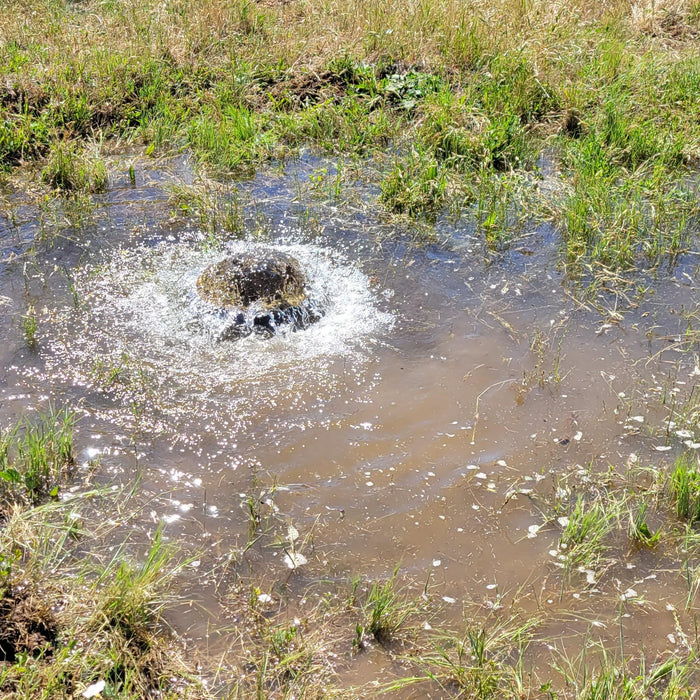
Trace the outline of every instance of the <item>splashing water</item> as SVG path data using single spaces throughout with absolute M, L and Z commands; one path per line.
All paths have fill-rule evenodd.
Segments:
M 315 406 L 337 394 L 350 373 L 354 385 L 362 384 L 370 347 L 380 331 L 390 328 L 392 316 L 379 310 L 367 277 L 338 252 L 307 244 L 278 245 L 273 247 L 296 258 L 307 276 L 309 301 L 325 311 L 322 319 L 302 331 L 284 327 L 271 338 L 250 335 L 235 342 L 216 342 L 227 320 L 205 308 L 196 292 L 196 280 L 203 269 L 223 256 L 255 251 L 256 245 L 239 241 L 220 249 L 202 252 L 195 244 L 164 242 L 157 245 L 117 249 L 105 264 L 85 267 L 75 277 L 76 292 L 85 303 L 80 311 L 65 310 L 54 317 L 55 335 L 47 361 L 54 373 L 114 394 L 123 401 L 139 402 L 141 411 L 150 415 L 151 423 L 168 423 L 194 412 L 214 417 L 227 413 L 240 427 L 264 406 L 278 406 L 281 400 L 296 409 L 307 404 L 310 391 Z

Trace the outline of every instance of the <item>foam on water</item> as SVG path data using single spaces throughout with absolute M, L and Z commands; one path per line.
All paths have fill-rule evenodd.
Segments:
M 239 241 L 217 250 L 204 252 L 196 244 L 164 242 L 157 245 L 117 249 L 103 265 L 86 267 L 76 274 L 75 284 L 82 311 L 67 310 L 54 316 L 56 333 L 47 362 L 54 372 L 128 398 L 135 393 L 151 408 L 158 406 L 160 422 L 197 413 L 201 422 L 207 417 L 233 416 L 240 426 L 266 406 L 277 406 L 280 400 L 293 409 L 324 401 L 339 393 L 351 374 L 353 385 L 364 382 L 363 368 L 369 357 L 369 346 L 391 325 L 392 316 L 379 310 L 367 277 L 338 251 L 301 243 L 272 246 L 298 259 L 307 278 L 309 299 L 323 309 L 326 315 L 304 330 L 285 329 L 270 338 L 253 334 L 235 341 L 216 342 L 224 320 L 204 308 L 196 293 L 196 281 L 202 270 L 225 255 L 251 251 L 257 245 Z

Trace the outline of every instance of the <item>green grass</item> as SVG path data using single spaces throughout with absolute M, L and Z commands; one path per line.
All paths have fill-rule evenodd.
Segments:
M 162 529 L 158 529 L 139 557 L 130 541 L 114 547 L 115 511 L 120 513 L 119 521 L 130 517 L 118 491 L 82 490 L 58 500 L 58 487 L 67 483 L 73 461 L 73 436 L 75 416 L 69 409 L 52 410 L 32 420 L 23 418 L 13 429 L 0 434 L 0 674 L 2 696 L 11 700 L 80 696 L 92 686 L 101 687 L 102 697 L 130 699 L 151 697 L 176 698 L 212 697 L 183 658 L 181 646 L 167 632 L 162 613 L 174 601 L 173 584 L 187 561 L 176 560 L 174 550 L 163 541 Z
M 108 182 L 107 169 L 104 161 L 84 152 L 80 153 L 74 144 L 61 142 L 53 145 L 49 153 L 46 164 L 42 171 L 42 178 L 52 189 L 69 193 L 79 193 L 83 192 L 96 193 L 105 190 Z
M 27 418 L 18 422 L 16 426 L 0 435 L 0 506 L 8 507 L 15 503 L 37 503 L 58 496 L 60 486 L 67 482 L 74 461 L 72 450 L 75 416 L 66 408 L 57 410 L 52 407 L 47 413 L 34 419 Z
M 173 600 L 171 585 L 180 568 L 158 530 L 142 559 L 132 559 L 119 547 L 103 562 L 98 550 L 86 559 L 74 555 L 85 537 L 96 543 L 108 532 L 90 531 L 76 525 L 77 510 L 89 514 L 88 501 L 78 496 L 71 504 L 51 503 L 28 509 L 15 509 L 0 531 L 0 561 L 9 562 L 0 581 L 0 679 L 5 697 L 13 700 L 78 696 L 97 683 L 103 688 L 103 697 L 130 699 L 150 697 L 210 697 L 192 671 L 184 664 L 181 650 L 167 634 L 161 612 Z
M 579 496 L 565 526 L 560 539 L 560 549 L 565 553 L 567 567 L 595 567 L 608 549 L 607 538 L 616 523 L 618 515 L 617 503 L 611 498 L 607 503 L 600 499 L 590 503 L 585 497 Z
M 364 614 L 361 628 L 372 636 L 379 644 L 387 644 L 394 640 L 402 627 L 416 608 L 415 604 L 403 593 L 396 590 L 397 567 L 387 581 L 381 582 L 374 582 L 367 596 L 364 606 Z M 362 631 L 358 630 L 357 633 L 361 643 Z
M 36 347 L 37 337 L 37 330 L 38 326 L 37 322 L 36 313 L 33 305 L 29 304 L 26 315 L 21 318 L 21 324 L 26 343 L 29 348 L 33 348 Z
M 629 515 L 629 537 L 631 541 L 641 546 L 648 547 L 653 547 L 659 542 L 661 535 L 660 531 L 653 532 L 650 527 L 647 520 L 648 504 L 644 502 L 640 502 L 634 510 L 630 510 Z
M 700 468 L 696 457 L 692 454 L 685 453 L 677 458 L 671 477 L 671 495 L 675 503 L 676 512 L 679 517 L 692 522 L 700 520 Z
M 692 2 L 681 2 L 670 14 L 656 5 L 641 14 L 618 2 L 568 5 L 555 18 L 538 3 L 495 2 L 486 11 L 439 0 L 406 12 L 357 0 L 349 6 L 311 0 L 293 12 L 286 4 L 258 7 L 246 1 L 192 0 L 166 13 L 157 11 L 152 0 L 65 5 L 38 0 L 0 15 L 3 76 L 8 87 L 0 109 L 0 165 L 8 170 L 36 159 L 42 166 L 45 183 L 63 193 L 91 193 L 106 187 L 104 161 L 92 154 L 88 144 L 127 140 L 151 156 L 188 149 L 208 172 L 219 177 L 249 174 L 266 161 L 289 157 L 308 147 L 346 159 L 370 158 L 378 205 L 390 213 L 431 223 L 447 212 L 474 227 L 488 249 L 502 250 L 528 228 L 548 218 L 562 235 L 562 257 L 569 279 L 590 284 L 655 268 L 692 247 L 700 222 L 696 193 L 685 176 L 700 158 L 697 93 L 700 82 L 700 60 L 692 39 L 698 33 L 698 14 Z M 541 154 L 558 164 L 562 177 L 538 189 Z M 221 214 L 204 215 L 207 227 L 216 227 Z M 332 54 L 320 38 L 331 33 L 335 38 Z M 37 39 L 26 42 L 28 25 Z M 673 35 L 673 47 L 661 39 Z

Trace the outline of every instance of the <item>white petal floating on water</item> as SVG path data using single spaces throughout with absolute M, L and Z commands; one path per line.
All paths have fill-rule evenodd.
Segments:
M 482 472 L 478 472 L 475 476 L 475 478 L 483 480 L 488 478 L 486 473 Z
M 645 421 L 644 416 L 639 415 L 637 416 L 632 416 L 628 418 L 628 420 L 637 422 L 642 423 Z
M 447 603 L 450 604 L 454 604 L 456 601 L 456 599 L 450 596 L 442 596 L 442 600 Z
M 442 563 L 440 559 L 434 559 L 432 563 L 433 567 L 437 567 L 441 566 L 441 562 Z
M 582 431 L 577 431 L 573 437 L 573 440 L 578 442 L 579 441 L 581 440 L 583 435 Z
M 297 529 L 292 525 L 288 525 L 288 531 L 287 535 L 290 542 L 295 542 L 299 537 L 299 533 Z
M 636 598 L 638 594 L 637 593 L 634 589 L 630 588 L 628 588 L 619 598 L 623 601 L 627 600 L 631 598 Z
M 306 564 L 308 561 L 306 557 L 302 554 L 298 552 L 289 552 L 285 554 L 284 559 L 283 559 L 288 568 L 293 569 Z
M 561 527 L 565 528 L 568 526 L 569 522 L 569 518 L 565 516 L 560 516 L 562 517 L 557 518 L 557 522 Z
M 82 696 L 89 699 L 97 696 L 102 693 L 106 686 L 106 680 L 101 680 L 89 686 L 83 691 Z
M 676 436 L 683 438 L 690 438 L 694 437 L 692 431 L 685 429 L 681 429 L 683 430 L 676 430 L 675 432 Z
M 258 600 L 262 603 L 266 604 L 274 602 L 273 601 L 273 599 L 269 594 L 265 593 L 259 593 L 258 596 Z
M 654 446 L 654 450 L 661 452 L 670 451 L 672 448 L 672 446 L 661 445 L 659 446 Z

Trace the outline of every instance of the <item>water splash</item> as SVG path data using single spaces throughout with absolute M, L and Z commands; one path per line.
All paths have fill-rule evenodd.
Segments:
M 240 427 L 273 406 L 287 405 L 292 411 L 319 405 L 341 392 L 351 377 L 354 386 L 366 380 L 363 369 L 369 360 L 371 344 L 392 325 L 392 317 L 379 309 L 368 278 L 339 252 L 318 246 L 298 243 L 273 247 L 298 259 L 308 279 L 308 298 L 325 311 L 324 317 L 304 330 L 284 329 L 270 338 L 253 334 L 234 342 L 216 342 L 226 318 L 204 310 L 196 292 L 196 280 L 204 268 L 223 257 L 251 251 L 255 244 L 239 241 L 216 250 L 202 251 L 198 244 L 169 242 L 118 249 L 103 264 L 86 266 L 75 275 L 76 292 L 83 301 L 80 311 L 66 309 L 53 318 L 55 332 L 47 362 L 53 372 L 113 394 L 132 405 L 139 402 L 139 409 L 153 425 L 171 422 L 195 413 L 215 420 L 223 414 Z

